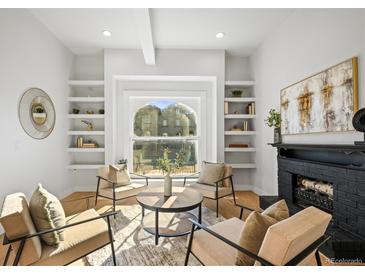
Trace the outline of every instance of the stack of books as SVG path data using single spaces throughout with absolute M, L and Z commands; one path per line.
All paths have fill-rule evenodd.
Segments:
M 96 148 L 99 146 L 95 143 L 83 143 L 82 148 Z
M 249 129 L 248 125 L 248 121 L 244 121 L 243 123 L 242 130 L 244 131 L 248 131 L 249 130 L 248 127 Z
M 249 104 L 248 103 L 247 109 L 248 110 L 246 110 L 248 114 L 254 115 L 256 111 L 255 107 L 255 103 L 253 102 Z

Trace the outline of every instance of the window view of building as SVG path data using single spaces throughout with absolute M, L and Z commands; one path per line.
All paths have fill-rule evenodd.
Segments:
M 134 118 L 133 156 L 133 170 L 136 172 L 153 175 L 158 175 L 162 174 L 157 165 L 158 159 L 162 157 L 163 151 L 166 146 L 172 152 L 168 155 L 173 163 L 177 153 L 183 155 L 184 160 L 184 164 L 179 170 L 175 170 L 172 174 L 183 174 L 196 172 L 198 142 L 197 129 L 196 113 L 188 107 L 175 101 L 169 100 L 159 100 L 144 106 L 137 111 Z

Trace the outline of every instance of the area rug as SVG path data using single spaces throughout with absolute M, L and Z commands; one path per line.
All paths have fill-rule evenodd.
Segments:
M 129 206 L 122 206 L 121 211 L 116 218 L 112 220 L 112 224 L 115 241 L 114 243 L 117 262 L 118 266 L 183 266 L 185 261 L 187 236 L 169 238 L 161 237 L 156 247 L 154 236 L 145 231 L 141 226 L 141 207 L 138 205 L 131 205 Z M 106 265 L 113 265 L 110 245 L 105 247 L 87 256 L 86 260 L 88 264 L 97 266 Z M 202 207 L 203 224 L 210 225 L 220 222 L 224 220 L 223 216 L 216 217 L 216 213 L 207 208 Z M 189 261 L 189 265 L 201 265 L 194 256 L 190 256 Z M 172 219 L 173 224 L 179 222 L 180 215 L 175 215 Z

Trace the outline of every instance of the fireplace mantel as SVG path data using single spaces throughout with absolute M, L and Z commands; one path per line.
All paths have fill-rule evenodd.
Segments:
M 276 148 L 291 149 L 311 150 L 330 151 L 360 151 L 364 151 L 365 153 L 365 145 L 344 144 L 301 144 L 281 143 L 270 143 L 268 144 Z

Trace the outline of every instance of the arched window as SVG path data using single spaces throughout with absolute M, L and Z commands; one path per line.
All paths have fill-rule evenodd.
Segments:
M 161 175 L 162 173 L 159 169 L 158 160 L 163 157 L 163 152 L 166 147 L 169 151 L 169 161 L 174 162 L 177 157 L 182 159 L 182 166 L 178 169 L 172 171 L 173 174 L 181 174 L 192 173 L 196 171 L 198 142 L 197 117 L 196 113 L 192 109 L 185 105 L 172 100 L 158 100 L 145 105 L 137 110 L 134 116 L 133 126 L 133 168 L 134 172 L 142 173 L 152 175 Z

